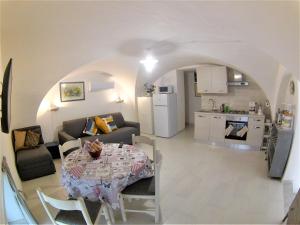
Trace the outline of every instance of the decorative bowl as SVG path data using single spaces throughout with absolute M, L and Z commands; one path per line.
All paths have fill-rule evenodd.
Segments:
M 101 151 L 88 151 L 90 155 L 93 159 L 98 159 L 101 153 Z
M 102 150 L 102 144 L 104 143 L 102 143 L 97 139 L 93 142 L 86 141 L 84 147 L 84 148 L 89 154 L 93 159 L 98 159 L 100 157 Z

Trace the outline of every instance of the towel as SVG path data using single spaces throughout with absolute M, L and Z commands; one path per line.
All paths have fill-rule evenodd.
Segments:
M 225 136 L 229 136 L 232 131 L 233 131 L 234 127 L 231 125 L 229 125 L 225 130 Z
M 241 137 L 243 137 L 248 130 L 248 128 L 249 127 L 245 126 L 237 132 L 237 135 Z

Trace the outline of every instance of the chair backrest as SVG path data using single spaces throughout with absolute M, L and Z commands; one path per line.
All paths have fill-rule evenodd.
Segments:
M 147 144 L 147 145 L 151 145 L 153 150 L 153 161 L 155 162 L 157 157 L 156 158 L 156 153 L 157 149 L 156 148 L 156 144 L 155 140 L 145 136 L 137 136 L 134 134 L 132 134 L 132 144 L 135 145 L 138 143 Z M 153 164 L 155 165 L 155 163 Z
M 53 224 L 57 224 L 54 216 L 49 209 L 48 205 L 50 205 L 55 208 L 61 210 L 71 211 L 72 210 L 77 210 L 81 211 L 85 220 L 88 225 L 92 225 L 91 219 L 89 215 L 83 199 L 81 198 L 76 199 L 78 200 L 62 200 L 51 197 L 42 192 L 41 188 L 37 188 L 37 193 L 42 204 L 47 214 L 51 220 Z
M 65 157 L 64 153 L 72 149 L 80 148 L 82 147 L 81 143 L 81 139 L 79 137 L 78 139 L 65 142 L 63 145 L 59 145 L 59 149 L 60 155 L 62 162 L 64 161 Z

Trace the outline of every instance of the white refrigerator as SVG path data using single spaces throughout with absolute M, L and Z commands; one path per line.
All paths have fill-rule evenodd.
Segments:
M 154 122 L 154 132 L 156 136 L 163 137 L 170 137 L 174 136 L 177 132 L 177 101 L 176 94 L 172 93 L 174 94 L 154 94 L 153 96 L 153 100 Z

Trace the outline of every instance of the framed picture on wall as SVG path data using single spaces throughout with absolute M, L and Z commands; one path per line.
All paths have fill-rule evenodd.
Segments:
M 60 96 L 61 102 L 77 101 L 84 100 L 85 100 L 85 93 L 84 82 L 60 82 Z

